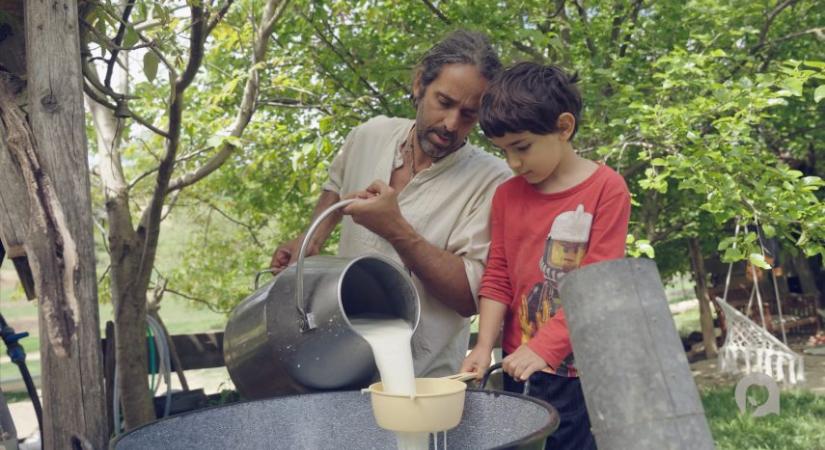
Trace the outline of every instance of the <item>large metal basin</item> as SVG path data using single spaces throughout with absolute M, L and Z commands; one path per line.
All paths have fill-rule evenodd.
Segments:
M 306 394 L 260 400 L 221 406 L 172 417 L 149 424 L 123 435 L 112 443 L 111 448 L 119 450 L 172 449 L 309 449 L 396 449 L 396 439 L 392 433 L 378 427 L 372 413 L 369 396 L 357 391 Z M 463 417 L 458 427 L 447 432 L 447 449 L 542 449 L 548 435 L 558 427 L 559 419 L 557 412 L 549 404 L 526 396 L 495 391 L 468 389 Z M 443 438 L 439 448 L 443 448 Z

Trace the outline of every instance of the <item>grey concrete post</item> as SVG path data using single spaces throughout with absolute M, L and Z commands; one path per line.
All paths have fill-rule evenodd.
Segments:
M 600 450 L 639 449 L 713 449 L 714 445 L 698 392 L 670 312 L 656 265 L 652 260 L 622 259 L 595 264 L 571 272 L 563 278 L 560 294 L 569 328 L 575 356 L 575 364 L 579 371 L 593 432 Z
M 11 414 L 3 394 L 2 390 L 0 390 L 0 448 L 7 450 L 18 450 L 18 440 L 14 423 L 12 419 Z

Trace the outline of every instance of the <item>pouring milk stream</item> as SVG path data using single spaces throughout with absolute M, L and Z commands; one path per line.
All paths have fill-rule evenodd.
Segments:
M 411 346 L 411 339 L 413 331 L 409 323 L 401 319 L 385 317 L 362 317 L 350 319 L 353 329 L 367 341 L 372 349 L 381 379 L 384 391 L 392 394 L 415 395 L 415 379 Z M 427 450 L 429 446 L 429 433 L 414 433 L 396 432 L 398 450 Z

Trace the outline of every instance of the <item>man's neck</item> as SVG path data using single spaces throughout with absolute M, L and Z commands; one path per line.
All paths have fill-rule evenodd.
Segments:
M 418 135 L 413 131 L 412 135 L 413 149 L 413 155 L 415 171 L 417 173 L 419 173 L 432 165 L 436 161 L 421 150 L 420 144 L 418 140 Z

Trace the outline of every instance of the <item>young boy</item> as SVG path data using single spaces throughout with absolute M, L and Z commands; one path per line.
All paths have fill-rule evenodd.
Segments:
M 560 427 L 547 439 L 547 448 L 589 449 L 597 447 L 592 434 L 580 382 L 577 376 L 568 330 L 559 298 L 559 282 L 567 272 L 588 264 L 623 257 L 630 210 L 630 196 L 623 178 L 608 167 L 578 156 L 570 143 L 576 132 L 582 106 L 581 96 L 575 84 L 578 79 L 557 67 L 520 62 L 507 70 L 489 86 L 482 100 L 480 123 L 485 135 L 506 154 L 507 161 L 516 176 L 498 187 L 493 199 L 491 215 L 491 242 L 487 265 L 480 287 L 480 318 L 478 344 L 465 359 L 461 370 L 483 373 L 490 364 L 490 355 L 503 321 L 504 383 L 505 390 L 522 393 L 524 380 L 530 379 L 530 395 L 547 401 L 557 409 L 561 417 Z

